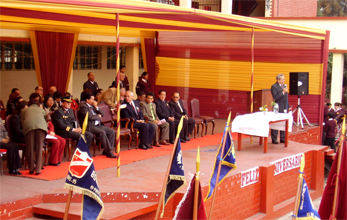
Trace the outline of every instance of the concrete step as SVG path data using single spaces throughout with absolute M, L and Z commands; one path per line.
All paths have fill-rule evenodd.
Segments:
M 328 160 L 334 160 L 336 155 L 336 153 L 331 153 L 333 154 L 325 155 L 325 159 Z
M 325 155 L 329 155 L 334 153 L 334 150 L 329 148 L 330 149 L 325 150 L 324 153 Z
M 105 208 L 101 219 L 130 219 L 156 210 L 158 203 L 154 202 L 139 203 L 133 202 L 128 202 L 124 203 L 104 203 Z M 65 211 L 66 203 L 43 203 L 33 207 L 33 213 L 36 214 L 50 216 L 63 219 Z M 68 219 L 81 219 L 81 203 L 71 203 L 70 206 Z

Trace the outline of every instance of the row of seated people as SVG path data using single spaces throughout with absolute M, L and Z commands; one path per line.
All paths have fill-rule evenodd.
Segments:
M 163 145 L 173 144 L 176 134 L 176 128 L 182 116 L 184 117 L 182 129 L 180 135 L 181 142 L 185 143 L 191 139 L 187 136 L 191 134 L 195 126 L 195 120 L 189 117 L 186 110 L 183 105 L 182 101 L 178 92 L 173 92 L 172 99 L 169 103 L 165 100 L 166 96 L 166 90 L 160 90 L 158 97 L 154 102 L 154 94 L 150 92 L 145 95 L 145 100 L 133 100 L 133 94 L 130 90 L 126 92 L 122 103 L 127 106 L 121 110 L 121 118 L 130 118 L 134 121 L 133 125 L 128 124 L 139 130 L 141 138 L 140 143 L 138 147 L 145 150 L 151 148 L 151 145 L 159 147 Z M 116 107 L 116 88 L 110 88 L 103 93 L 99 99 L 98 104 L 103 102 L 108 105 L 113 109 Z M 158 134 L 158 125 L 161 130 L 160 138 Z

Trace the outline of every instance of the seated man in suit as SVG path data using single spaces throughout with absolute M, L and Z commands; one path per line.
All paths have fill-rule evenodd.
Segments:
M 71 107 L 72 100 L 68 97 L 62 97 L 62 104 L 60 108 L 55 111 L 54 112 L 51 117 L 51 120 L 54 126 L 55 132 L 58 135 L 64 138 L 70 138 L 74 140 L 78 141 L 81 136 L 82 129 L 80 127 L 76 119 L 75 118 L 73 110 L 69 107 Z M 93 135 L 88 131 L 85 132 L 85 137 L 88 148 L 89 146 L 90 148 L 93 137 Z
M 156 106 L 153 102 L 154 98 L 154 94 L 150 91 L 146 96 L 146 100 L 140 103 L 140 106 L 144 116 L 149 118 L 147 123 L 153 124 L 155 126 L 154 133 L 154 146 L 160 147 L 160 144 L 165 145 L 170 145 L 164 140 L 169 140 L 169 125 L 167 122 L 161 123 L 159 126 L 158 124 L 160 121 L 158 116 L 156 112 Z M 158 130 L 158 126 L 160 127 L 161 131 L 160 141 L 159 143 Z
M 83 122 L 88 111 L 88 121 L 87 130 L 98 137 L 102 147 L 104 148 L 103 155 L 106 155 L 106 157 L 113 158 L 117 158 L 112 152 L 113 147 L 114 149 L 115 136 L 115 132 L 113 129 L 103 126 L 101 123 L 100 117 L 104 115 L 102 111 L 98 108 L 97 103 L 94 99 L 94 95 L 91 93 L 87 93 L 84 95 L 85 101 L 86 102 L 81 103 L 79 107 L 78 113 L 79 121 Z
M 139 102 L 137 100 L 133 100 L 133 92 L 129 91 L 127 91 L 125 95 L 125 100 L 124 104 L 127 104 L 126 108 L 122 109 L 121 112 L 121 117 L 124 118 L 131 118 L 135 121 L 133 127 L 138 129 L 140 132 L 141 139 L 138 148 L 146 150 L 152 148 L 150 145 L 151 141 L 152 143 L 155 128 L 153 124 L 147 123 L 145 123 L 143 114 L 140 108 Z
M 116 88 L 112 88 L 114 87 L 108 89 L 104 92 L 102 94 L 98 100 L 97 103 L 98 104 L 102 102 L 103 102 L 108 105 L 111 109 L 115 109 L 117 105 L 116 106 L 117 100 L 117 92 Z
M 159 93 L 158 97 L 155 101 L 156 106 L 157 114 L 160 120 L 165 119 L 168 124 L 169 122 L 169 128 L 170 126 L 169 133 L 169 143 L 173 144 L 175 139 L 176 134 L 175 136 L 176 131 L 175 126 L 178 126 L 179 123 L 181 118 L 177 119 L 175 117 L 174 113 L 171 109 L 167 101 L 165 100 L 166 96 L 166 91 L 164 90 L 160 90 Z M 186 138 L 187 123 L 186 119 L 183 122 L 183 126 L 180 134 L 180 138 L 182 143 L 186 143 L 185 136 Z
M 144 102 L 146 99 L 146 93 L 142 91 L 141 91 L 136 95 L 138 96 L 137 101 L 138 99 L 139 103 Z
M 88 89 L 86 88 L 91 89 L 92 94 L 93 93 L 97 90 L 99 89 L 97 82 L 94 81 L 95 79 L 94 73 L 90 72 L 86 75 L 88 76 L 88 80 L 83 84 L 83 90 Z
M 188 125 L 187 125 L 185 133 L 184 140 L 189 141 L 190 141 L 188 134 L 192 134 L 193 131 L 195 126 L 195 121 L 193 118 L 189 118 L 188 115 L 186 108 L 185 110 L 184 108 L 182 100 L 180 100 L 180 96 L 179 92 L 175 92 L 172 94 L 172 98 L 169 103 L 169 104 L 171 108 L 174 113 L 176 119 L 181 119 L 182 116 L 184 116 L 184 121 L 186 121 Z

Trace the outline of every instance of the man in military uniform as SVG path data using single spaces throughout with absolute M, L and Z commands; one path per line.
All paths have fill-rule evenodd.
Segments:
M 82 130 L 78 123 L 78 122 L 75 118 L 73 110 L 69 107 L 71 107 L 72 100 L 67 96 L 63 97 L 62 97 L 61 101 L 62 103 L 60 108 L 55 111 L 52 115 L 51 119 L 55 129 L 55 133 L 60 136 L 64 138 L 70 138 L 74 140 L 78 141 L 81 135 Z M 91 133 L 87 131 L 85 133 L 85 137 L 87 144 L 88 147 L 90 147 L 92 142 L 93 137 L 92 133 Z

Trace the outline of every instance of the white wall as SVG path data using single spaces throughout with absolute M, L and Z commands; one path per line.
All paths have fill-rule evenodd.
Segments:
M 6 105 L 9 95 L 11 92 L 12 88 L 17 88 L 21 91 L 21 96 L 26 100 L 28 100 L 30 94 L 34 92 L 35 92 L 35 87 L 38 85 L 37 81 L 36 72 L 34 71 L 0 71 L 0 81 L 1 83 L 0 98 L 4 103 L 4 105 Z

